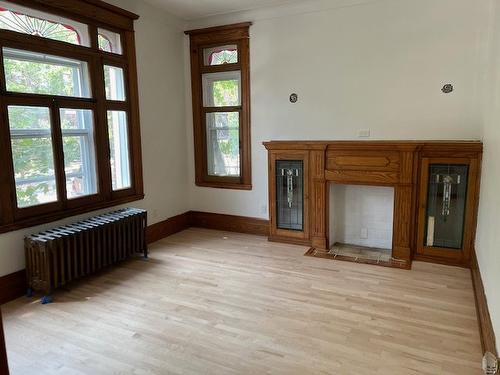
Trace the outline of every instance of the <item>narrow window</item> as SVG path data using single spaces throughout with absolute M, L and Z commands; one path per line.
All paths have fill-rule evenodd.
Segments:
M 112 184 L 113 190 L 122 190 L 131 187 L 130 171 L 128 129 L 126 114 L 126 112 L 120 111 L 108 111 L 108 129 L 110 149 L 110 160 L 112 176 Z
M 97 182 L 94 138 L 94 125 L 93 121 L 94 115 L 92 110 L 72 109 L 62 108 L 60 111 L 62 133 L 67 197 L 69 199 L 73 199 L 98 193 L 97 192 Z
M 193 94 L 193 116 L 195 151 L 196 184 L 202 186 L 251 190 L 250 133 L 249 59 L 249 23 L 206 29 L 189 31 L 191 46 L 191 66 Z

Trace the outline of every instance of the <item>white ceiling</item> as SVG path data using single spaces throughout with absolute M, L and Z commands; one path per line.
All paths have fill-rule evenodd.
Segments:
M 187 20 L 192 20 L 209 16 L 228 13 L 245 10 L 248 10 L 297 2 L 297 0 L 146 0 L 150 3 L 161 7 L 177 17 Z

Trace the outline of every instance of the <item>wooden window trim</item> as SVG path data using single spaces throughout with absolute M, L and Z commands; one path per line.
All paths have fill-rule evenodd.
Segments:
M 0 116 L 0 162 L 5 168 L 0 168 L 0 233 L 7 232 L 37 225 L 92 211 L 140 200 L 144 197 L 137 72 L 134 30 L 133 23 L 139 17 L 135 14 L 97 0 L 8 0 L 9 2 L 71 19 L 88 25 L 91 47 L 81 46 L 0 29 L 0 107 L 3 112 Z M 46 106 L 51 110 L 54 139 L 57 144 L 53 146 L 59 199 L 57 202 L 26 208 L 17 208 L 8 118 L 6 109 L 8 105 L 14 104 Z M 2 47 L 18 49 L 49 54 L 85 61 L 88 65 L 92 98 L 81 98 L 7 92 L 5 88 Z M 62 137 L 59 125 L 59 108 L 90 109 L 94 111 L 95 165 L 98 181 L 96 194 L 74 199 L 67 199 L 65 195 L 64 177 L 64 165 L 62 157 Z M 126 112 L 127 116 L 129 143 L 131 188 L 115 191 L 111 187 L 111 169 L 109 165 L 109 147 L 107 125 L 107 110 L 121 110 Z M 126 98 L 124 102 L 106 100 L 104 86 L 104 64 L 120 67 L 124 71 Z M 97 29 L 102 28 L 121 34 L 122 54 L 120 55 L 98 50 Z
M 241 190 L 252 190 L 251 153 L 250 104 L 250 67 L 249 44 L 249 32 L 250 22 L 187 31 L 184 33 L 190 37 L 191 74 L 192 94 L 194 143 L 195 163 L 195 182 L 197 186 Z M 205 118 L 207 112 L 229 111 L 239 111 L 240 115 L 240 177 L 220 177 L 208 175 Z M 206 73 L 214 73 L 239 70 L 241 74 L 241 106 L 233 107 L 223 107 L 211 108 L 203 107 L 203 98 L 202 75 Z M 214 66 L 205 66 L 203 59 L 203 49 L 227 44 L 236 44 L 238 48 L 238 63 Z

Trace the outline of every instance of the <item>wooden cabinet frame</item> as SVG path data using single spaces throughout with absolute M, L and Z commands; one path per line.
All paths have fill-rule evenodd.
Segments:
M 418 231 L 416 247 L 417 258 L 433 258 L 445 263 L 451 263 L 459 265 L 469 265 L 474 241 L 475 230 L 470 230 L 475 227 L 475 203 L 477 199 L 478 169 L 478 159 L 443 157 L 436 158 L 428 157 L 421 158 L 420 173 L 418 216 Z M 462 249 L 452 249 L 437 247 L 430 247 L 425 245 L 426 216 L 427 212 L 429 169 L 430 164 L 448 164 L 467 165 L 469 168 L 467 186 L 463 240 Z
M 278 242 L 283 241 L 299 244 L 305 244 L 309 243 L 310 233 L 309 216 L 309 151 L 291 150 L 284 152 L 271 152 L 269 156 L 269 164 L 270 188 L 269 205 L 271 214 L 270 235 L 269 240 Z M 298 160 L 303 161 L 303 191 L 304 195 L 303 200 L 303 231 L 293 230 L 289 230 L 278 228 L 276 220 L 277 216 L 276 193 L 276 162 L 280 160 L 288 160 L 293 161 Z

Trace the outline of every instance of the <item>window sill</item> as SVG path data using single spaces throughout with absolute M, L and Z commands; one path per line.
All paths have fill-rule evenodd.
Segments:
M 245 190 L 249 191 L 252 190 L 252 184 L 227 183 L 221 182 L 196 182 L 196 186 L 222 189 L 241 190 Z
M 90 212 L 112 207 L 127 203 L 144 199 L 144 194 L 134 194 L 136 195 L 131 195 L 110 201 L 96 203 L 77 208 L 73 208 L 28 218 L 16 221 L 15 223 L 11 223 L 0 225 L 0 234 L 19 230 L 45 224 L 56 221 Z

